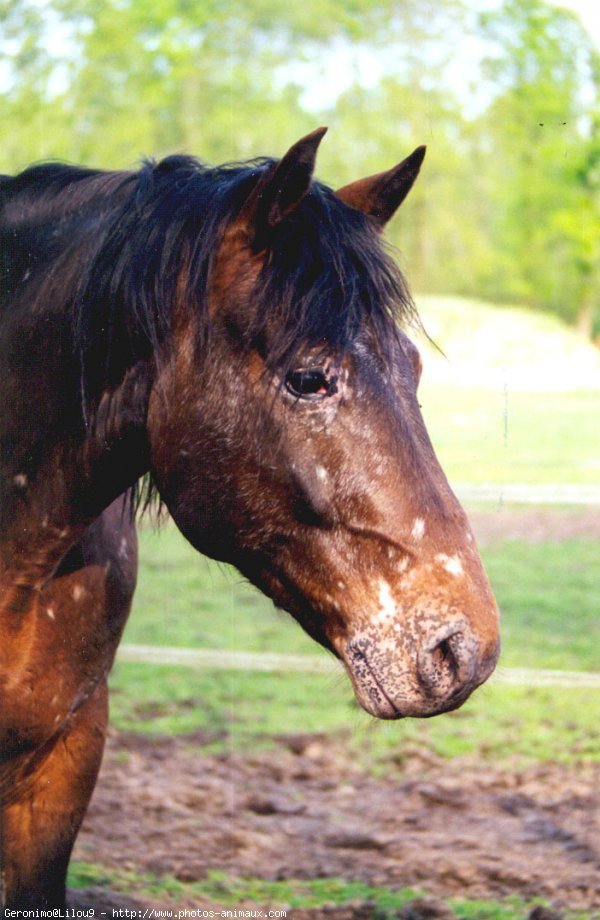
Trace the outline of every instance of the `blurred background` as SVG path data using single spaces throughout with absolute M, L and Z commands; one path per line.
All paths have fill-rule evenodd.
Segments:
M 403 253 L 415 291 L 467 295 L 527 305 L 562 316 L 591 339 L 600 335 L 598 306 L 600 233 L 598 179 L 600 171 L 599 47 L 575 13 L 539 0 L 310 0 L 287 4 L 274 0 L 68 0 L 4 0 L 0 8 L 0 111 L 4 130 L 0 169 L 13 172 L 36 160 L 54 158 L 105 168 L 134 167 L 142 157 L 186 151 L 214 163 L 283 153 L 294 139 L 323 122 L 331 131 L 319 155 L 319 176 L 335 186 L 395 163 L 419 143 L 429 145 L 425 181 L 419 183 L 389 235 Z M 600 31 L 593 2 L 580 4 L 589 26 Z
M 431 721 L 376 724 L 356 708 L 348 683 L 325 653 L 237 575 L 196 555 L 168 523 L 158 531 L 142 523 L 140 582 L 132 617 L 112 679 L 112 731 L 104 773 L 76 853 L 71 885 L 168 903 L 277 904 L 314 912 L 332 903 L 351 916 L 524 918 L 537 902 L 557 904 L 561 917 L 598 917 L 600 745 L 600 118 L 600 14 L 590 1 L 564 8 L 541 0 L 154 0 L 3 0 L 0 4 L 0 171 L 14 172 L 38 160 L 57 159 L 105 168 L 133 168 L 145 157 L 187 151 L 212 164 L 283 153 L 298 137 L 323 123 L 331 128 L 319 151 L 318 176 L 334 187 L 394 165 L 420 143 L 429 147 L 421 177 L 387 234 L 411 283 L 424 326 L 443 354 L 414 329 L 425 365 L 420 401 L 438 456 L 472 519 L 503 615 L 504 652 L 498 676 L 458 712 Z M 404 794 L 383 840 L 356 804 L 363 789 L 384 824 L 397 789 Z M 441 898 L 440 913 L 401 913 L 424 893 Z M 417 855 L 431 848 L 424 865 L 413 864 L 398 840 L 412 840 Z M 319 820 L 307 821 L 316 800 Z M 279 791 L 265 794 L 275 775 Z

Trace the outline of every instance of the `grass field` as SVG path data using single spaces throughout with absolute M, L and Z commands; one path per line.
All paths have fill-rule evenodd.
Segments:
M 159 531 L 144 527 L 141 532 L 141 571 L 132 614 L 124 640 L 133 643 L 293 653 L 327 654 L 301 631 L 289 615 L 279 611 L 235 571 L 198 555 L 170 524 Z M 503 612 L 503 665 L 578 670 L 600 670 L 600 624 L 598 620 L 600 585 L 597 542 L 588 538 L 555 543 L 502 542 L 481 550 Z
M 414 745 L 425 745 L 441 755 L 472 754 L 501 758 L 519 756 L 553 760 L 600 758 L 600 700 L 588 690 L 486 685 L 460 710 L 441 719 L 385 724 L 374 722 L 356 706 L 346 677 L 332 660 L 331 674 L 263 673 L 118 663 L 112 675 L 113 725 L 143 732 L 187 732 L 203 729 L 233 745 L 268 744 L 277 733 L 315 731 L 342 734 L 376 770 L 379 762 L 406 755 Z M 145 528 L 141 535 L 142 571 L 135 606 L 124 640 L 132 643 L 326 655 L 287 615 L 280 612 L 235 573 L 198 556 L 170 525 L 160 533 Z M 600 592 L 600 574 L 596 563 L 600 547 L 593 539 L 550 544 L 500 543 L 486 549 L 483 554 L 502 610 L 504 651 L 501 665 L 578 670 L 600 670 L 600 626 L 597 615 Z
M 420 400 L 424 417 L 438 456 L 450 481 L 465 483 L 565 483 L 597 485 L 600 478 L 600 391 L 577 393 L 534 393 L 455 389 L 446 389 L 443 393 L 425 381 L 420 391 Z
M 438 353 L 420 336 L 415 337 L 425 360 L 419 399 L 434 445 L 450 481 L 473 483 L 560 483 L 599 484 L 600 468 L 600 352 L 555 318 L 513 307 L 507 308 L 455 298 L 423 297 L 418 301 L 425 325 L 445 355 Z

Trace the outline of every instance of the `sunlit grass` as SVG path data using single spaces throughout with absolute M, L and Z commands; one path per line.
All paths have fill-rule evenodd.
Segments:
M 148 644 L 326 655 L 287 614 L 275 610 L 271 602 L 244 581 L 236 571 L 199 556 L 170 524 L 160 532 L 145 528 L 140 535 L 141 572 L 133 612 L 125 634 L 125 642 Z M 530 666 L 576 670 L 600 670 L 600 624 L 597 611 L 600 607 L 600 543 L 589 538 L 552 543 L 502 542 L 481 550 L 503 615 L 503 665 L 508 666 Z
M 390 758 L 400 761 L 417 745 L 445 757 L 474 754 L 499 761 L 519 757 L 547 760 L 600 759 L 600 697 L 584 689 L 511 687 L 493 683 L 483 687 L 458 711 L 438 719 L 384 724 L 374 721 L 356 706 L 347 677 L 331 659 L 331 674 L 272 673 L 117 663 L 112 676 L 112 725 L 134 731 L 176 733 L 203 732 L 210 747 L 271 745 L 278 734 L 322 732 L 348 744 L 371 770 Z M 126 638 L 129 642 L 310 654 L 330 658 L 292 621 L 233 573 L 197 556 L 171 526 L 161 534 L 146 530 L 141 533 L 143 566 L 140 589 Z M 592 540 L 574 540 L 562 543 L 530 544 L 518 542 L 495 544 L 483 552 L 502 609 L 504 652 L 500 667 L 515 666 L 600 671 L 600 628 L 597 615 L 600 597 L 599 544 Z
M 418 302 L 426 328 L 445 354 L 432 349 L 422 337 L 416 339 L 423 353 L 425 363 L 420 395 L 425 420 L 440 459 L 451 481 L 459 483 L 569 483 L 598 485 L 600 468 L 600 351 L 554 316 L 516 307 L 509 307 L 453 297 L 421 297 Z
M 479 690 L 460 710 L 435 719 L 380 723 L 358 709 L 346 680 L 335 681 L 322 675 L 260 673 L 243 671 L 199 670 L 127 663 L 117 665 L 112 678 L 111 713 L 114 728 L 147 733 L 200 733 L 207 750 L 271 747 L 279 736 L 315 732 L 345 745 L 366 769 L 377 772 L 378 764 L 394 761 L 400 765 L 416 751 L 429 751 L 441 757 L 472 756 L 488 758 L 497 763 L 513 763 L 514 758 L 568 762 L 600 759 L 600 700 L 587 689 L 546 687 L 542 688 L 516 687 L 491 684 Z
M 534 667 L 554 669 L 600 671 L 600 545 L 600 541 L 589 539 L 575 539 L 561 542 L 526 543 L 519 541 L 502 542 L 482 549 L 482 555 L 502 612 L 503 655 L 501 663 L 505 666 Z
M 533 484 L 556 483 L 598 485 L 600 473 L 600 391 L 577 393 L 530 393 L 514 391 L 491 391 L 474 386 L 470 389 L 437 388 L 424 382 L 420 395 L 423 414 L 438 457 L 451 483 L 522 483 Z

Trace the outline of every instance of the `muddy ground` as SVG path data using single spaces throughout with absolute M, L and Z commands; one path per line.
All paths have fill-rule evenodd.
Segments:
M 342 745 L 322 736 L 293 736 L 278 739 L 273 752 L 208 756 L 203 751 L 204 737 L 149 737 L 113 732 L 109 739 L 101 777 L 76 847 L 75 858 L 109 867 L 173 876 L 185 882 L 203 879 L 210 870 L 222 870 L 232 875 L 272 879 L 335 877 L 393 888 L 408 886 L 426 889 L 434 899 L 399 915 L 414 920 L 451 916 L 441 902 L 447 897 L 499 898 L 511 895 L 548 899 L 558 911 L 580 910 L 590 917 L 600 917 L 600 765 L 541 764 L 509 771 L 473 761 L 442 761 L 430 755 L 412 754 L 382 779 L 361 772 Z M 471 514 L 480 544 L 502 538 L 549 540 L 581 535 L 600 537 L 599 509 L 578 512 L 516 511 Z M 155 902 L 108 895 L 90 889 L 73 896 L 72 905 L 97 908 L 160 906 Z M 369 903 L 345 908 L 289 911 L 288 918 L 373 918 L 375 911 Z
M 544 764 L 518 771 L 497 770 L 474 762 L 450 762 L 414 755 L 383 780 L 356 771 L 345 749 L 320 736 L 296 736 L 282 739 L 275 751 L 253 755 L 204 756 L 201 751 L 202 738 L 150 738 L 117 733 L 110 738 L 102 775 L 77 846 L 76 858 L 114 867 L 174 876 L 183 881 L 202 879 L 211 868 L 237 875 L 270 879 L 336 877 L 365 881 L 374 886 L 421 886 L 436 896 L 497 897 L 518 894 L 526 898 L 545 897 L 561 908 L 600 910 L 600 764 L 576 768 Z

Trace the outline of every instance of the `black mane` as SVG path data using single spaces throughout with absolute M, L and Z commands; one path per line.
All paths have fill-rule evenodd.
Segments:
M 209 169 L 192 157 L 174 156 L 158 162 L 146 162 L 138 172 L 110 173 L 56 164 L 36 166 L 13 178 L 0 178 L 0 234 L 22 244 L 15 248 L 32 253 L 27 264 L 29 274 L 54 250 L 61 252 L 66 276 L 77 280 L 65 289 L 66 304 L 72 311 L 75 351 L 81 363 L 84 398 L 93 399 L 103 385 L 117 383 L 128 366 L 153 350 L 159 356 L 168 342 L 171 310 L 182 268 L 188 262 L 186 302 L 200 312 L 209 328 L 206 294 L 213 259 L 224 230 L 242 206 L 259 179 L 274 161 L 266 159 Z M 270 325 L 268 364 L 290 362 L 299 349 L 316 345 L 344 352 L 368 323 L 383 351 L 399 322 L 414 318 L 411 298 L 399 269 L 381 245 L 378 233 L 366 216 L 345 206 L 326 185 L 314 182 L 310 192 L 269 241 L 267 255 L 255 297 L 248 346 Z M 24 272 L 23 264 L 5 266 L 3 285 L 15 284 Z

